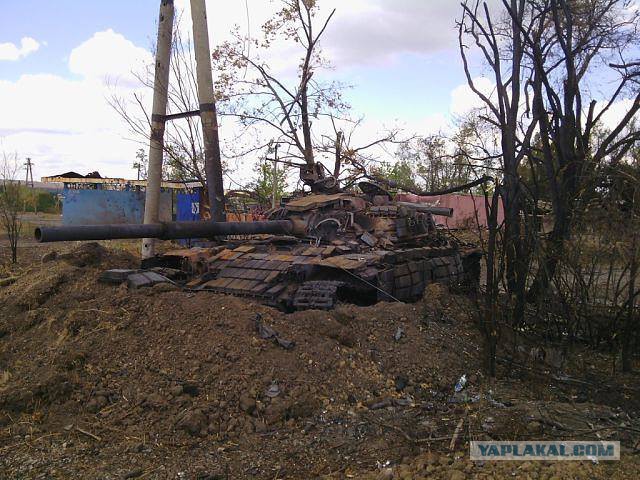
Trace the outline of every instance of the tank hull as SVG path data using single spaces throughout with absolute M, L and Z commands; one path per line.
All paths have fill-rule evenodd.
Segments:
M 434 283 L 468 287 L 474 281 L 465 275 L 464 262 L 465 254 L 455 247 L 421 247 L 397 251 L 373 250 L 363 253 L 344 253 L 335 246 L 313 246 L 301 244 L 276 247 L 272 243 L 252 242 L 208 254 L 200 252 L 196 257 L 189 251 L 168 252 L 164 257 L 167 261 L 164 266 L 179 266 L 181 270 L 192 272 L 193 280 L 188 284 L 188 288 L 252 298 L 285 310 L 322 309 L 331 309 L 340 301 L 362 305 L 369 305 L 381 301 L 413 302 L 421 298 L 427 285 Z

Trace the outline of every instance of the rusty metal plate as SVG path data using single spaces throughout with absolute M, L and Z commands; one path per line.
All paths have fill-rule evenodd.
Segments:
M 329 246 L 324 248 L 321 255 L 324 257 L 326 257 L 330 256 L 336 251 L 336 247 L 334 246 Z
M 327 195 L 311 195 L 303 197 L 290 201 L 286 206 L 287 210 L 297 212 L 301 212 L 322 207 L 330 204 L 349 196 L 348 194 L 340 193 L 339 194 Z
M 268 273 L 268 275 L 264 278 L 264 282 L 269 283 L 273 282 L 280 274 L 280 272 L 276 271 L 275 271 Z
M 278 284 L 266 291 L 266 295 L 274 296 L 278 294 L 283 291 L 286 287 L 286 285 L 284 284 Z
M 250 253 L 254 251 L 255 251 L 255 246 L 251 245 L 244 245 L 236 248 L 232 251 L 237 252 Z
M 301 255 L 306 256 L 317 256 L 322 255 L 322 254 L 325 249 L 324 247 L 309 247 L 302 252 Z
M 349 270 L 356 270 L 365 267 L 367 264 L 367 260 L 363 258 L 354 258 L 350 256 L 345 255 L 335 256 L 324 259 L 319 259 L 313 263 L 323 265 Z
M 243 273 L 247 270 L 230 267 L 228 267 L 220 271 L 219 275 L 220 277 L 229 278 L 242 278 Z
M 203 285 L 203 288 L 224 288 L 231 283 L 235 279 L 225 278 L 220 278 L 207 282 Z

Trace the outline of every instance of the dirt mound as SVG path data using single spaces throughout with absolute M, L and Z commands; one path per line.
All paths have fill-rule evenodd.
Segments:
M 467 298 L 448 294 L 442 287 L 431 287 L 421 304 L 381 304 L 371 307 L 341 306 L 332 312 L 310 311 L 287 314 L 246 300 L 207 293 L 186 293 L 166 284 L 135 290 L 97 283 L 103 269 L 136 267 L 132 256 L 85 245 L 79 250 L 62 254 L 30 269 L 12 285 L 0 289 L 1 311 L 12 313 L 1 320 L 0 357 L 0 470 L 5 476 L 25 478 L 226 478 L 343 478 L 345 474 L 392 478 L 414 478 L 399 472 L 401 467 L 422 474 L 427 470 L 415 466 L 424 450 L 449 452 L 450 439 L 461 418 L 477 417 L 469 431 L 482 431 L 482 420 L 493 414 L 497 427 L 491 435 L 508 436 L 533 422 L 510 395 L 509 387 L 487 383 L 480 370 L 480 339 L 467 314 L 474 306 Z M 443 455 L 432 472 L 446 474 L 454 458 Z M 454 393 L 454 385 L 464 373 L 469 381 L 462 392 Z M 455 451 L 463 449 L 468 436 L 461 436 Z M 389 460 L 392 466 L 391 477 L 383 465 Z
M 25 270 L 6 288 L 0 289 L 0 304 L 6 312 L 34 311 L 47 304 L 51 298 L 60 292 L 62 296 L 50 302 L 52 308 L 65 306 L 70 302 L 81 300 L 89 295 L 93 296 L 95 291 L 98 287 L 95 282 L 96 277 L 103 269 L 103 263 L 108 256 L 108 265 L 117 265 L 123 268 L 136 266 L 137 262 L 132 255 L 122 252 L 108 252 L 104 247 L 97 243 L 87 243 L 76 247 L 67 252 L 60 254 L 53 250 L 47 253 L 41 264 L 36 264 Z M 12 321 L 11 315 L 7 315 L 2 321 Z M 42 312 L 33 312 L 31 316 L 39 316 Z
M 51 296 L 55 294 L 77 269 L 69 264 L 63 263 L 52 266 L 44 271 L 39 273 L 35 276 L 30 272 L 24 275 L 2 293 L 1 301 L 5 307 L 22 310 L 27 310 L 37 308 L 46 302 Z
M 58 258 L 74 266 L 81 267 L 100 264 L 107 254 L 107 250 L 103 246 L 96 242 L 90 242 L 82 244 L 70 252 L 64 254 L 58 255 Z

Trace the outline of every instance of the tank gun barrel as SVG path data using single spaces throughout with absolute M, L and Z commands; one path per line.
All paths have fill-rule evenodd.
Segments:
M 293 223 L 288 220 L 279 220 L 277 221 L 238 222 L 215 222 L 205 221 L 183 222 L 169 222 L 149 224 L 113 224 L 46 227 L 39 227 L 35 229 L 35 239 L 41 243 L 68 241 L 156 238 L 166 240 L 189 238 L 205 238 L 217 236 L 232 235 L 277 234 L 290 234 L 293 230 Z
M 453 217 L 453 208 L 447 207 L 440 207 L 422 203 L 402 202 L 397 202 L 399 205 L 414 209 L 415 210 L 420 212 L 429 213 L 436 215 L 449 217 Z

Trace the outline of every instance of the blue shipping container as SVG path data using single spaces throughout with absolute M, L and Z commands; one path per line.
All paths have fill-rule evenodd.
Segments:
M 144 215 L 145 195 L 144 191 L 126 190 L 80 189 L 65 189 L 63 191 L 63 225 L 122 224 L 143 224 Z M 160 199 L 160 221 L 172 221 L 172 191 L 162 191 Z

